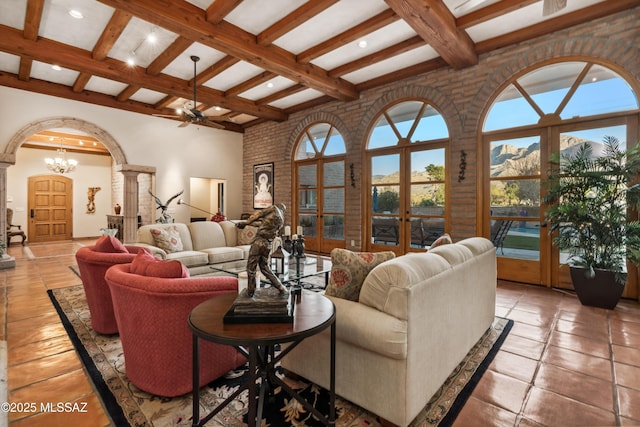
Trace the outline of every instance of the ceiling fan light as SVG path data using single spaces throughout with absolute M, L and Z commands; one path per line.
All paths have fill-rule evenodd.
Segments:
M 147 38 L 146 38 L 149 43 L 154 44 L 157 42 L 157 36 L 155 32 L 155 26 L 147 36 Z

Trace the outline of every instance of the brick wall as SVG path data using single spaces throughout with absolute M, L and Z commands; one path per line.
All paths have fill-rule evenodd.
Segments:
M 449 128 L 451 144 L 448 150 L 449 197 L 450 213 L 448 229 L 455 241 L 478 234 L 476 215 L 480 203 L 476 185 L 478 153 L 478 136 L 486 110 L 507 80 L 525 70 L 558 58 L 570 58 L 580 60 L 596 58 L 634 82 L 637 89 L 640 85 L 640 51 L 640 8 L 638 8 L 483 55 L 476 66 L 456 71 L 447 68 L 420 75 L 363 92 L 358 100 L 347 102 L 336 101 L 290 115 L 289 120 L 281 123 L 269 122 L 247 129 L 244 138 L 243 211 L 252 211 L 252 166 L 258 163 L 275 162 L 275 199 L 291 208 L 291 177 L 293 149 L 301 131 L 313 123 L 324 121 L 333 124 L 344 137 L 347 150 L 346 214 L 345 237 L 347 242 L 355 241 L 354 249 L 361 248 L 362 235 L 363 199 L 361 182 L 363 153 L 369 128 L 376 115 L 391 103 L 404 98 L 415 97 L 427 100 L 440 110 Z M 458 166 L 461 149 L 467 153 L 467 167 L 464 180 L 458 184 Z M 355 188 L 350 185 L 349 166 L 353 162 L 356 181 Z M 291 209 L 289 209 L 287 222 L 291 224 Z

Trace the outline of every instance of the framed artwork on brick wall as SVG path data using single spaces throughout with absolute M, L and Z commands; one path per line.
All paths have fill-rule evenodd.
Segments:
M 264 164 L 256 164 L 253 171 L 254 175 L 253 194 L 254 195 L 253 202 L 253 209 L 264 209 L 274 204 L 274 163 L 266 163 Z

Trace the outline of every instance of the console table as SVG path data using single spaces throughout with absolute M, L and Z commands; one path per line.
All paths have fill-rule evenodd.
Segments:
M 123 240 L 124 220 L 124 216 L 120 215 L 107 215 L 107 228 L 112 229 L 117 229 L 118 231 L 115 237 L 122 242 Z
M 296 299 L 294 313 L 294 322 L 287 323 L 227 324 L 222 319 L 238 295 L 234 293 L 222 295 L 201 303 L 191 311 L 188 322 L 193 335 L 193 426 L 203 426 L 247 388 L 249 394 L 247 419 L 249 427 L 260 426 L 265 395 L 269 387 L 272 391 L 275 386 L 279 386 L 299 402 L 327 426 L 335 426 L 335 307 L 332 301 L 320 294 L 312 292 L 304 292 Z M 330 412 L 328 417 L 321 413 L 276 375 L 276 364 L 295 347 L 306 338 L 325 330 L 327 326 L 331 328 L 330 363 Z M 199 339 L 232 346 L 249 360 L 248 381 L 204 418 L 200 419 L 199 388 Z M 291 343 L 276 356 L 273 346 L 283 343 Z M 257 379 L 261 379 L 259 391 L 256 390 Z

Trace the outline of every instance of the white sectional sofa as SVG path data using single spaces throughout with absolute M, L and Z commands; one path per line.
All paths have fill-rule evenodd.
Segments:
M 443 245 L 423 253 L 412 253 L 386 261 L 372 269 L 365 279 L 360 292 L 358 302 L 330 296 L 336 307 L 336 394 L 376 414 L 390 423 L 404 427 L 411 422 L 494 321 L 496 292 L 496 250 L 491 241 L 477 236 L 452 244 Z M 281 361 L 284 368 L 325 388 L 329 387 L 330 334 L 328 330 L 306 339 Z
M 142 226 L 137 230 L 136 246 L 147 247 L 155 256 L 165 259 L 181 261 L 189 270 L 190 276 L 212 273 L 210 265 L 220 263 L 246 259 L 250 246 L 249 238 L 251 231 L 251 227 L 247 227 L 243 230 L 238 229 L 233 221 L 214 222 L 210 221 L 201 221 L 203 222 L 160 224 L 151 224 Z

